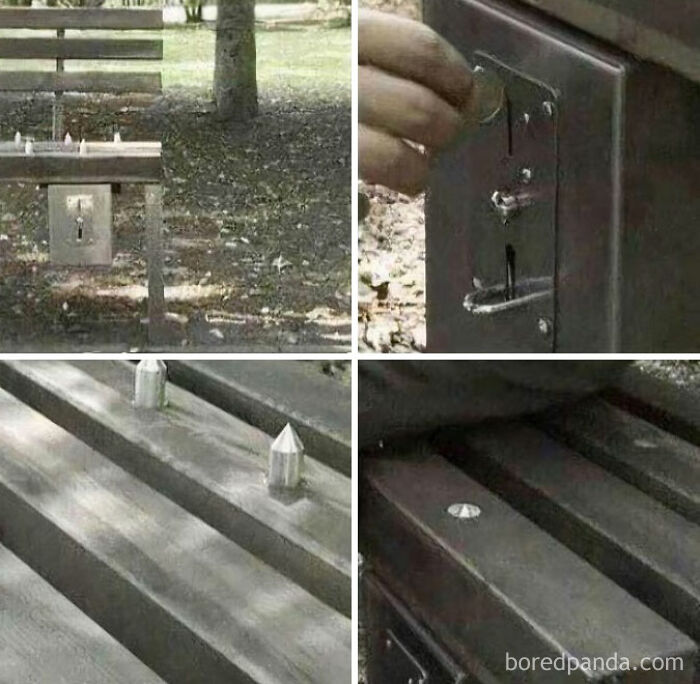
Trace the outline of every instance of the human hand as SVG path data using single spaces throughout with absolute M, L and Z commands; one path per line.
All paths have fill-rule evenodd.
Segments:
M 430 155 L 452 141 L 473 114 L 476 94 L 471 69 L 458 51 L 424 24 L 390 14 L 364 9 L 359 14 L 359 152 L 360 175 L 367 183 L 378 183 L 413 196 L 423 190 L 427 182 Z

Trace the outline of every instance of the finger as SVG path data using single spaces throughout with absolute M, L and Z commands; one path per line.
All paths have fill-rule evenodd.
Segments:
M 359 17 L 359 63 L 372 65 L 407 79 L 416 81 L 431 89 L 448 102 L 458 108 L 469 105 L 473 83 L 472 72 L 467 62 L 457 50 L 426 25 L 401 17 L 371 10 L 361 10 Z
M 358 128 L 360 176 L 368 183 L 379 184 L 409 195 L 415 195 L 422 191 L 427 183 L 429 163 L 428 158 L 402 140 L 394 137 L 383 131 L 360 124 Z
M 370 66 L 361 66 L 358 71 L 359 85 L 359 121 L 371 127 L 382 129 L 399 138 L 404 138 L 437 149 L 447 144 L 457 135 L 463 123 L 459 112 L 431 90 L 415 82 L 403 79 Z

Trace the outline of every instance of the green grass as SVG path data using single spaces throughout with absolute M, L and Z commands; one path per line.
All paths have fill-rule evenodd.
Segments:
M 351 33 L 349 29 L 308 28 L 279 30 L 261 30 L 257 32 L 258 76 L 261 91 L 273 93 L 278 90 L 312 90 L 317 93 L 346 91 L 349 98 L 351 77 Z M 163 77 L 165 89 L 186 89 L 198 95 L 208 95 L 211 91 L 213 78 L 215 34 L 209 28 L 168 28 L 163 31 L 164 47 Z M 151 63 L 126 63 L 115 61 L 76 62 L 69 63 L 68 70 L 143 71 L 158 70 L 159 65 Z M 52 62 L 39 61 L 29 64 L 25 61 L 0 60 L 0 69 L 12 70 L 53 69 Z M 130 37 L 158 37 L 156 32 L 130 32 Z M 13 36 L 26 35 L 42 35 L 38 32 L 13 32 Z M 97 32 L 80 32 L 84 37 L 104 35 Z M 8 32 L 0 32 L 0 37 Z

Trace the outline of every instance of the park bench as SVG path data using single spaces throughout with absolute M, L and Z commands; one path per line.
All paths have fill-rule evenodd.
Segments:
M 363 463 L 360 504 L 360 536 L 365 565 L 363 585 L 369 646 L 368 684 L 430 683 L 625 682 L 696 684 L 700 679 L 700 423 L 697 396 L 631 367 L 618 385 L 604 395 L 529 418 L 442 431 L 420 446 L 398 445 L 368 456 Z M 576 657 L 581 663 L 605 662 L 609 670 L 567 672 L 537 668 L 527 672 L 514 669 L 511 658 Z M 680 658 L 663 671 L 640 673 L 642 658 Z M 638 670 L 626 672 L 624 658 Z
M 79 266 L 112 265 L 112 191 L 124 184 L 143 185 L 145 192 L 145 223 L 148 278 L 148 304 L 149 336 L 152 342 L 160 340 L 165 313 L 162 235 L 163 231 L 162 150 L 159 142 L 123 142 L 116 128 L 113 142 L 84 142 L 80 131 L 66 132 L 64 122 L 64 93 L 137 94 L 156 95 L 162 91 L 161 73 L 147 72 L 66 71 L 66 62 L 73 60 L 116 60 L 125 62 L 163 59 L 163 40 L 144 39 L 71 37 L 70 31 L 101 30 L 117 36 L 132 30 L 163 29 L 162 10 L 104 9 L 17 9 L 1 8 L 0 29 L 23 30 L 19 37 L 0 38 L 0 59 L 55 60 L 55 71 L 0 71 L 0 92 L 53 93 L 53 141 L 35 141 L 19 132 L 14 140 L 0 143 L 0 183 L 28 183 L 48 187 L 50 250 L 52 263 Z M 56 31 L 55 37 L 31 35 L 36 31 Z
M 81 681 L 159 681 L 156 675 L 171 684 L 237 682 L 326 684 L 329 680 L 349 683 L 351 674 L 351 479 L 321 462 L 328 457 L 321 447 L 307 448 L 301 489 L 289 491 L 271 490 L 266 483 L 267 459 L 273 438 L 246 418 L 222 410 L 197 394 L 168 383 L 166 409 L 139 410 L 133 405 L 135 366 L 126 362 L 87 362 L 9 363 L 0 365 L 0 518 L 2 522 L 0 565 L 6 552 L 38 585 L 47 580 L 53 588 L 31 594 L 38 611 L 28 616 L 11 615 L 0 627 L 0 653 L 10 653 L 20 674 L 50 668 L 54 660 L 63 663 L 63 671 L 90 659 L 96 676 L 83 675 Z M 31 662 L 14 633 L 20 624 L 37 633 L 52 602 L 62 605 L 63 614 L 76 616 L 67 639 L 51 647 L 48 638 L 36 642 Z M 349 401 L 349 390 L 327 385 L 324 390 L 308 375 L 307 389 L 326 392 L 326 399 Z M 350 413 L 336 429 L 350 432 Z M 107 678 L 109 662 L 121 677 Z M 139 676 L 139 667 L 155 673 L 152 678 Z M 280 368 L 282 388 L 289 382 Z M 13 585 L 11 596 L 24 589 Z M 12 681 L 35 681 L 27 676 Z
M 426 198 L 426 284 L 427 348 L 435 352 L 682 352 L 697 349 L 700 312 L 697 301 L 700 278 L 694 255 L 700 251 L 700 236 L 693 223 L 700 210 L 700 195 L 693 180 L 700 176 L 700 140 L 696 134 L 700 94 L 700 4 L 683 0 L 669 0 L 660 14 L 655 0 L 571 0 L 476 0 L 468 2 L 425 0 L 424 20 L 462 52 L 469 62 L 502 83 L 506 95 L 503 109 L 438 158 Z

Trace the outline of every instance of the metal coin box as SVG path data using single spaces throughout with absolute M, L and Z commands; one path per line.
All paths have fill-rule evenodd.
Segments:
M 58 265 L 91 266 L 112 264 L 112 197 L 110 185 L 51 185 L 48 189 L 49 212 L 50 252 L 51 261 Z
M 496 73 L 505 86 L 507 103 L 498 116 L 439 157 L 426 200 L 428 350 L 435 352 L 632 352 L 697 351 L 700 346 L 700 231 L 696 222 L 700 212 L 700 127 L 700 86 L 665 68 L 641 61 L 513 2 L 494 0 L 425 0 L 425 21 L 459 49 L 475 67 Z

